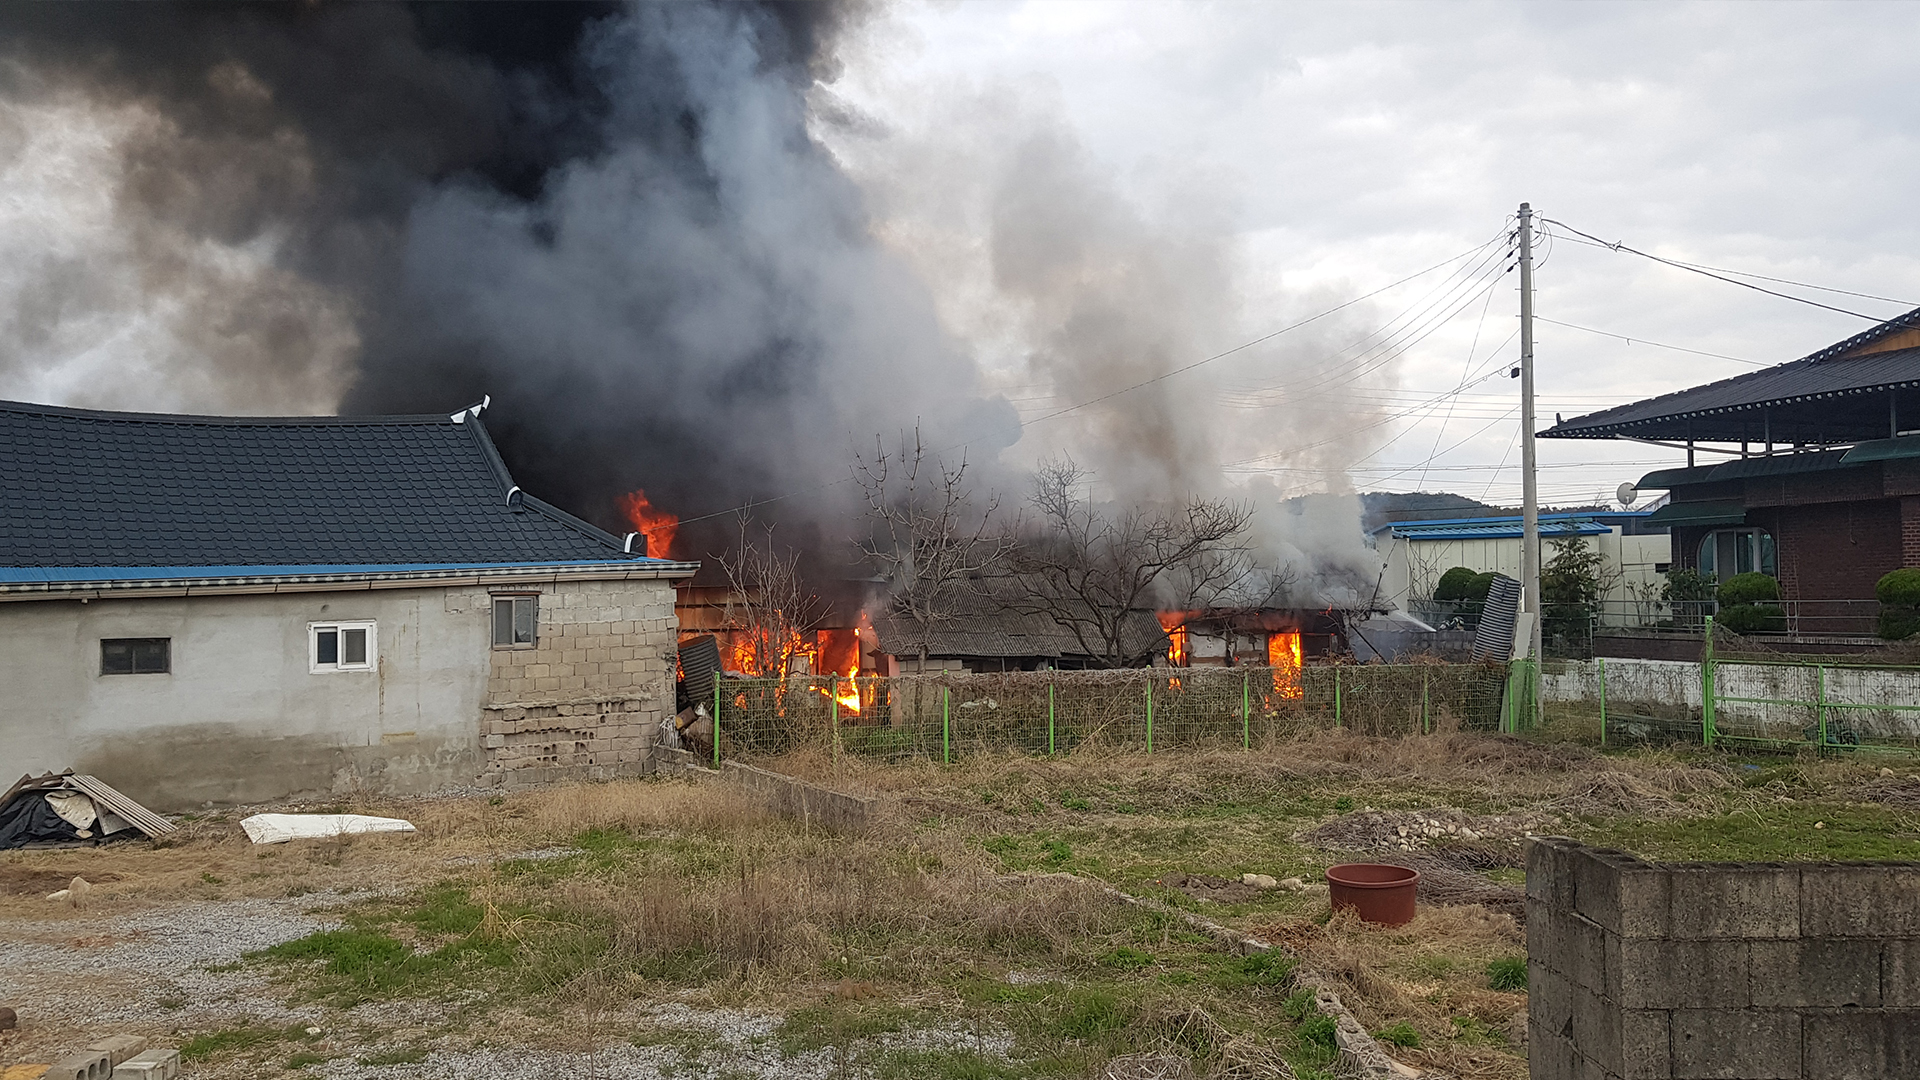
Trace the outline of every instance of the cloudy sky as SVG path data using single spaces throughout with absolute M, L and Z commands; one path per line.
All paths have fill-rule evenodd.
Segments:
M 1216 229 L 1235 295 L 1216 336 L 1195 341 L 1193 360 L 1472 249 L 1503 230 L 1521 200 L 1567 225 L 1669 257 L 1920 304 L 1920 265 L 1908 203 L 1919 164 L 1915 63 L 1920 7 L 1896 4 L 1394 4 L 1048 3 L 894 4 L 841 51 L 846 67 L 830 91 L 857 120 L 822 133 L 873 191 L 903 190 L 890 207 L 898 219 L 924 218 L 942 183 L 924 148 L 977 135 L 985 147 L 1016 112 L 1076 140 L 1116 191 L 1166 233 Z M 1790 360 L 1870 325 L 1868 320 L 1800 305 L 1585 244 L 1550 225 L 1538 272 L 1538 310 L 1538 333 L 1539 411 L 1546 422 Z M 1342 390 L 1374 404 L 1370 452 L 1348 471 L 1359 490 L 1452 490 L 1509 504 L 1518 500 L 1517 381 L 1496 376 L 1447 395 L 1517 356 L 1517 274 L 1478 292 L 1441 292 L 1446 268 L 1368 301 L 1314 347 L 1331 357 L 1380 326 L 1404 330 L 1395 348 L 1419 337 L 1374 380 Z M 1267 474 L 1292 491 L 1339 483 L 1328 461 L 1294 461 L 1284 419 L 1289 381 L 1311 358 L 1278 349 L 1285 336 L 1185 375 L 1197 396 L 1214 395 L 1218 423 L 1244 426 L 1267 456 L 1235 451 L 1229 475 Z M 1588 502 L 1681 455 L 1648 445 L 1541 440 L 1543 499 Z M 990 362 L 1028 419 L 1072 403 L 1029 382 L 1012 358 Z M 1902 303 L 1787 289 L 1880 319 L 1904 310 Z M 955 320 L 965 322 L 966 289 L 941 290 Z M 942 247 L 955 280 L 966 251 Z M 904 227 L 894 234 L 909 248 L 926 235 Z M 1437 329 L 1418 319 L 1458 311 Z
M 770 469 L 755 498 L 845 475 L 846 448 L 923 419 L 974 439 L 970 452 L 1012 475 L 1046 453 L 1072 452 L 1117 490 L 1156 499 L 1201 489 L 1267 496 L 1320 491 L 1447 490 L 1508 504 L 1518 501 L 1516 275 L 1506 273 L 1506 236 L 1521 200 L 1549 219 L 1664 256 L 1892 299 L 1788 289 L 1878 319 L 1920 304 L 1920 269 L 1907 194 L 1920 169 L 1913 56 L 1920 53 L 1920 6 L 1909 4 L 1635 4 L 921 3 L 880 0 L 841 32 L 797 114 L 853 184 L 798 185 L 765 163 L 802 161 L 782 120 L 788 84 L 744 61 L 722 72 L 715 41 L 660 15 L 723 9 L 638 8 L 708 110 L 697 153 L 719 180 L 687 223 L 732 257 L 776 345 L 803 329 L 827 360 L 791 400 L 849 397 L 859 408 L 776 409 L 818 445 L 792 470 Z M 0 396 L 68 404 L 216 412 L 328 412 L 378 363 L 363 310 L 379 301 L 298 269 L 320 156 L 224 131 L 186 141 L 166 105 L 42 74 L 29 47 L 0 102 Z M 1542 424 L 1792 359 L 1872 324 L 1869 319 L 1794 303 L 1594 246 L 1551 223 L 1540 241 L 1538 367 Z M 656 146 L 614 145 L 555 170 L 523 216 L 559 222 L 558 242 L 520 225 L 506 266 L 551 282 L 547 291 L 518 288 L 475 309 L 523 332 L 500 335 L 504 367 L 530 383 L 590 370 L 613 386 L 656 386 L 673 361 L 622 315 L 650 272 L 680 282 L 686 263 L 655 248 Z M 1541 441 L 1542 495 L 1549 504 L 1592 503 L 1679 453 L 1630 443 Z M 396 250 L 445 249 L 436 281 L 484 266 L 471 235 L 433 236 L 434 209 L 472 193 L 458 178 L 424 188 Z M 297 78 L 209 60 L 206 95 L 270 111 Z M 222 185 L 153 162 L 201 160 L 268 209 L 223 232 Z M 671 298 L 706 325 L 751 326 L 707 288 Z M 655 72 L 665 60 L 605 38 L 595 71 Z M 593 327 L 590 362 L 551 348 L 553 314 Z M 683 465 L 639 463 L 600 488 L 661 484 Z M 465 380 L 522 406 L 539 395 L 492 370 Z M 685 362 L 704 373 L 760 353 L 750 346 Z M 725 508 L 703 481 L 681 499 L 689 513 Z

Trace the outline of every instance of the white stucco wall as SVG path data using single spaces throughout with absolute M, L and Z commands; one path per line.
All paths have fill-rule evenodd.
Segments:
M 1521 576 L 1522 542 L 1517 538 L 1450 540 L 1381 539 L 1384 568 L 1381 594 L 1402 608 L 1411 610 L 1416 602 L 1428 600 L 1441 575 L 1452 566 L 1465 566 L 1477 572 L 1498 572 L 1517 579 Z M 1604 559 L 1612 585 L 1602 598 L 1606 605 L 1606 621 L 1626 621 L 1631 602 L 1651 591 L 1656 592 L 1662 581 L 1655 568 L 1659 564 L 1670 562 L 1670 539 L 1666 534 L 1625 536 L 1617 526 L 1608 534 L 1584 539 L 1588 547 L 1597 549 Z M 1553 556 L 1552 543 L 1543 543 L 1542 560 Z
M 411 793 L 475 784 L 485 766 L 481 725 L 493 665 L 488 587 L 466 586 L 136 599 L 43 600 L 0 603 L 0 777 L 7 784 L 23 773 L 70 767 L 94 774 L 159 810 L 367 790 Z M 671 584 L 657 580 L 539 583 L 541 640 L 561 641 L 572 613 L 594 614 L 621 594 L 650 609 L 665 607 L 671 643 Z M 369 619 L 378 625 L 376 670 L 312 673 L 308 665 L 308 624 Z M 101 675 L 101 638 L 170 637 L 172 670 L 169 674 Z

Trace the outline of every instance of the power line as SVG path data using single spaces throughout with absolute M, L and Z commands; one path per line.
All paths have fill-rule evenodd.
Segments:
M 1730 277 L 1698 265 L 1665 258 L 1631 247 L 1621 242 L 1608 242 L 1555 219 L 1542 219 L 1613 251 L 1631 253 L 1654 261 L 1776 297 L 1878 323 L 1887 321 L 1881 317 L 1865 314 L 1766 288 Z M 1803 283 L 1790 282 L 1798 286 Z M 1820 288 L 1808 285 L 1803 287 Z M 1838 292 L 1842 290 L 1824 290 Z
M 1679 260 L 1665 260 L 1675 265 L 1690 269 L 1710 271 L 1789 285 L 1813 290 L 1881 301 L 1911 307 L 1920 306 L 1913 301 L 1824 286 L 1782 278 Z M 1568 238 L 1586 246 L 1598 246 L 1614 251 L 1614 245 L 1605 242 Z
M 1769 367 L 1774 365 L 1721 354 L 1672 345 L 1643 338 L 1636 338 L 1551 319 L 1535 315 L 1536 321 L 1543 322 L 1625 341 L 1629 344 L 1643 344 L 1703 356 L 1727 360 L 1757 367 Z

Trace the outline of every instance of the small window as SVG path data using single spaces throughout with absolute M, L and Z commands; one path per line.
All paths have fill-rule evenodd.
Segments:
M 101 639 L 101 675 L 170 673 L 170 639 L 166 638 Z
M 376 626 L 373 622 L 309 624 L 310 648 L 310 671 L 315 673 L 372 670 L 377 653 Z
M 1720 530 L 1708 533 L 1701 541 L 1698 558 L 1698 570 L 1705 576 L 1724 580 L 1737 574 L 1756 571 L 1777 577 L 1775 542 L 1765 530 L 1748 528 Z
M 533 648 L 536 642 L 537 612 L 538 595 L 496 596 L 493 602 L 493 645 L 497 648 Z

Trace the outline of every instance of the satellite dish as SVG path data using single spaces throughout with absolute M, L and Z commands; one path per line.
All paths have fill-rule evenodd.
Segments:
M 1632 482 L 1623 482 L 1618 488 L 1616 492 L 1617 499 L 1623 507 L 1631 507 L 1638 497 L 1638 490 Z

